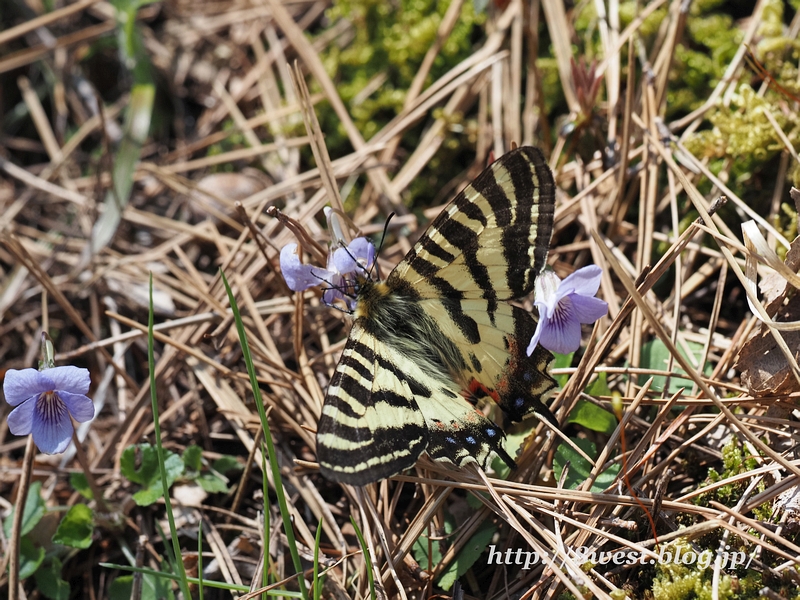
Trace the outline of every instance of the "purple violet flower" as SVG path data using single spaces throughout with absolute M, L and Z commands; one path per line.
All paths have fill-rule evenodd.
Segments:
M 301 263 L 297 251 L 297 243 L 288 244 L 282 248 L 280 256 L 281 272 L 290 289 L 294 291 L 302 291 L 317 285 L 325 285 L 323 292 L 323 301 L 330 306 L 337 300 L 342 300 L 350 310 L 355 310 L 358 278 L 366 276 L 375 259 L 375 248 L 366 238 L 356 238 L 347 244 L 341 221 L 343 214 L 326 206 L 324 211 L 331 236 L 331 249 L 328 255 L 327 268 L 321 268 Z
M 6 372 L 3 387 L 6 401 L 14 408 L 8 417 L 8 425 L 12 434 L 20 436 L 31 434 L 36 445 L 43 453 L 52 454 L 61 453 L 66 449 L 72 438 L 73 426 L 70 416 L 80 423 L 94 418 L 95 410 L 91 399 L 86 396 L 90 386 L 89 370 L 72 366 L 59 366 L 40 371 L 30 368 L 20 370 L 10 369 Z
M 592 265 L 577 270 L 562 281 L 553 271 L 543 271 L 537 279 L 535 285 L 534 303 L 539 310 L 539 322 L 527 350 L 529 356 L 538 343 L 550 351 L 561 354 L 567 354 L 579 349 L 581 340 L 581 324 L 592 323 L 608 313 L 608 306 L 606 302 L 594 297 L 599 289 L 602 271 L 599 267 Z
M 354 309 L 357 277 L 365 277 L 375 258 L 375 247 L 365 238 L 360 237 L 354 239 L 344 247 L 339 247 L 329 253 L 327 269 L 301 263 L 298 256 L 296 243 L 288 244 L 282 248 L 280 256 L 281 271 L 288 286 L 294 291 L 302 291 L 317 285 L 326 285 L 322 300 L 331 306 L 337 299 L 344 301 L 350 309 Z

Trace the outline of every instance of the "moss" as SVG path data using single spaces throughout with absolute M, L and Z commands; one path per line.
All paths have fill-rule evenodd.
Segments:
M 800 234 L 798 230 L 798 213 L 793 204 L 786 202 L 781 204 L 778 214 L 774 215 L 773 220 L 773 226 L 784 235 L 785 239 L 792 240 Z M 800 182 L 795 182 L 793 185 L 800 188 Z M 785 259 L 785 249 L 780 258 Z M 800 170 L 797 170 L 798 174 L 800 174 Z
M 337 90 L 349 108 L 356 125 L 364 137 L 369 139 L 401 111 L 409 88 L 429 47 L 433 44 L 442 19 L 449 5 L 449 1 L 421 0 L 400 0 L 394 4 L 381 0 L 336 0 L 327 15 L 332 22 L 344 18 L 352 24 L 353 39 L 344 48 L 332 43 L 320 54 L 327 72 L 337 83 Z M 428 84 L 469 56 L 472 50 L 472 37 L 485 18 L 482 14 L 476 14 L 471 3 L 467 2 L 464 6 L 453 31 L 447 39 L 435 61 L 428 78 Z M 349 150 L 344 131 L 329 108 L 321 110 L 321 118 L 330 128 L 322 127 L 327 131 L 338 131 L 338 136 L 329 137 L 328 143 L 334 156 Z M 369 94 L 369 86 L 374 86 L 374 90 Z
M 684 540 L 679 540 L 662 548 L 660 552 L 663 559 L 656 567 L 657 574 L 654 580 L 652 590 L 655 600 L 712 600 L 713 554 L 709 549 L 698 554 L 694 548 Z M 734 598 L 740 598 L 730 575 L 723 574 L 720 581 L 718 599 L 723 600 Z
M 644 38 L 649 38 L 657 34 L 662 22 L 668 17 L 668 8 L 658 8 L 645 19 L 639 28 L 638 34 Z M 623 28 L 628 26 L 640 13 L 641 7 L 639 2 L 631 1 L 621 3 L 620 8 L 620 21 Z
M 745 453 L 737 438 L 732 437 L 722 449 L 723 468 L 721 473 L 713 468 L 709 468 L 706 480 L 701 486 L 706 486 L 753 470 L 758 467 L 758 459 Z M 708 492 L 700 495 L 695 499 L 695 504 L 702 506 L 710 506 L 710 501 L 715 501 L 730 507 L 735 506 L 750 483 L 750 479 L 742 479 L 724 485 Z M 772 508 L 769 503 L 765 503 L 753 509 L 753 513 L 757 518 L 770 520 L 772 513 Z M 766 490 L 766 483 L 762 479 L 756 487 L 755 493 Z
M 734 55 L 742 39 L 742 32 L 735 25 L 731 16 L 712 12 L 720 2 L 714 1 L 692 3 L 683 41 L 676 47 L 674 59 L 670 71 L 670 83 L 667 101 L 667 116 L 675 116 L 695 109 L 704 103 L 713 88 L 724 74 L 727 66 Z
M 707 127 L 686 137 L 685 146 L 696 156 L 711 160 L 710 168 L 727 170 L 728 185 L 756 210 L 760 210 L 766 194 L 758 188 L 760 183 L 774 185 L 777 168 L 776 156 L 784 150 L 784 144 L 767 116 L 768 112 L 795 148 L 800 148 L 800 122 L 790 108 L 792 99 L 800 94 L 797 63 L 800 58 L 800 41 L 784 37 L 784 4 L 779 0 L 767 0 L 758 31 L 759 40 L 747 62 L 748 68 L 740 72 L 740 84 L 726 104 L 721 103 L 706 114 Z M 702 39 L 702 45 L 711 51 L 707 59 L 694 56 L 700 47 L 682 48 L 680 65 L 673 68 L 689 85 L 672 94 L 670 102 L 689 109 L 699 106 L 688 92 L 698 90 L 703 77 L 708 77 L 708 83 L 715 85 L 738 40 L 738 27 L 725 15 L 701 15 L 704 3 L 696 3 L 692 8 L 693 17 L 686 23 L 693 40 Z M 796 185 L 800 182 L 800 169 L 793 165 L 787 177 Z M 758 93 L 751 86 L 762 87 L 765 82 L 769 88 Z M 792 231 L 791 217 L 786 230 Z M 707 95 L 697 96 L 703 103 Z
M 793 145 L 800 145 L 800 126 L 796 119 L 777 108 L 775 95 L 770 94 L 766 97 L 759 97 L 748 84 L 742 84 L 728 106 L 721 106 L 707 116 L 713 127 L 687 137 L 685 144 L 688 150 L 698 157 L 724 159 L 725 168 L 729 168 L 729 181 L 741 183 L 748 181 L 759 167 L 771 161 L 785 147 L 765 113 L 769 111 L 773 118 L 785 133 Z

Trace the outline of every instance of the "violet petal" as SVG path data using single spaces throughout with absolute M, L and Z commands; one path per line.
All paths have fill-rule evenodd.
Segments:
M 321 283 L 329 278 L 330 272 L 325 269 L 314 267 L 311 265 L 301 263 L 299 257 L 295 251 L 297 247 L 296 242 L 283 247 L 280 254 L 280 262 L 282 274 L 289 288 L 293 291 L 302 291 Z
M 7 423 L 10 431 L 13 435 L 22 436 L 30 434 L 32 429 L 33 410 L 39 395 L 36 395 L 18 405 L 7 417 Z
M 16 406 L 32 397 L 54 389 L 52 380 L 43 376 L 38 370 L 32 368 L 20 369 L 22 370 L 11 369 L 7 370 L 4 379 L 3 388 L 5 396 L 6 402 L 12 406 Z
M 580 347 L 581 337 L 581 330 L 580 325 L 576 319 L 570 318 L 551 320 L 543 330 L 540 339 L 541 345 L 553 352 L 561 354 L 567 354 L 575 351 Z
M 65 404 L 69 412 L 74 419 L 79 422 L 85 422 L 91 420 L 95 414 L 95 409 L 92 400 L 86 396 L 81 394 L 74 394 L 64 391 L 59 391 L 58 394 L 60 398 Z
M 588 265 L 572 273 L 563 280 L 559 288 L 559 292 L 562 297 L 571 294 L 578 294 L 584 296 L 595 296 L 599 289 L 602 276 L 602 269 L 595 265 Z
M 577 295 L 573 295 L 571 298 L 574 314 L 579 323 L 588 324 L 594 322 L 608 314 L 608 304 L 603 300 L 593 297 Z
M 62 391 L 67 391 L 74 394 L 85 395 L 89 390 L 91 383 L 91 378 L 88 369 L 76 367 L 71 365 L 50 368 L 40 372 L 45 376 L 50 378 L 55 386 L 51 389 Z
M 33 412 L 32 427 L 33 440 L 41 451 L 48 454 L 54 454 L 62 452 L 66 449 L 71 440 L 73 429 L 66 404 L 56 397 L 51 398 L 41 398 L 37 401 Z

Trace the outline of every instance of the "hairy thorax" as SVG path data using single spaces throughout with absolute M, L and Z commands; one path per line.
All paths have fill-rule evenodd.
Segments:
M 382 281 L 376 282 L 365 278 L 360 284 L 355 317 L 361 325 L 377 338 L 411 359 L 430 376 L 444 382 L 448 374 L 451 380 L 464 369 L 464 360 L 457 348 L 436 323 L 423 309 L 418 298 L 407 295 Z

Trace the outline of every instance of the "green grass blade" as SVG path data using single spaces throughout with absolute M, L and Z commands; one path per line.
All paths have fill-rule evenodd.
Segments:
M 234 317 L 244 359 L 262 426 L 276 493 L 289 549 L 295 569 L 298 575 L 297 580 L 303 599 L 308 600 L 308 593 L 306 589 L 302 566 L 293 529 L 291 518 L 282 483 L 280 471 L 267 417 L 250 353 L 246 335 L 239 310 L 228 281 L 223 272 L 221 275 Z
M 368 547 L 362 534 L 354 518 L 351 516 L 350 518 L 359 542 L 366 565 L 367 574 L 370 591 L 370 597 L 372 600 L 376 600 L 377 597 L 375 587 L 372 562 Z
M 263 504 L 264 526 L 264 553 L 263 562 L 262 585 L 265 587 L 269 585 L 271 577 L 270 566 L 269 543 L 271 532 L 271 514 L 269 508 L 269 489 L 267 477 L 262 477 L 262 492 Z M 262 451 L 262 473 L 266 473 L 266 453 L 263 441 L 261 445 Z
M 314 600 L 320 600 L 322 589 L 322 579 L 320 579 L 319 570 L 319 550 L 321 538 L 322 526 L 322 520 L 320 519 L 316 532 L 315 539 L 313 567 L 313 596 Z
M 203 530 L 203 521 L 201 518 L 198 529 L 198 547 L 197 572 L 199 577 L 198 590 L 198 599 L 203 600 L 204 596 L 203 581 L 202 577 L 203 569 L 203 556 L 202 552 Z
M 154 350 L 154 337 L 153 333 L 154 321 L 153 292 L 153 279 L 151 271 L 149 283 L 148 346 L 148 357 L 151 403 L 154 422 L 154 431 L 157 453 L 159 458 L 160 472 L 164 494 L 165 507 L 167 515 L 175 560 L 175 564 L 179 576 L 178 580 L 182 594 L 187 599 L 192 597 L 189 590 L 189 586 L 183 562 L 181 550 L 171 504 L 166 472 L 164 467 L 165 461 L 161 438 L 156 388 Z

